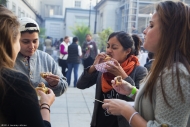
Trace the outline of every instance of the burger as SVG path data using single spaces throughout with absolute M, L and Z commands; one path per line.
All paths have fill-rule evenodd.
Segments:
M 49 93 L 49 90 L 48 89 L 42 81 L 35 89 L 36 89 L 36 91 L 40 90 L 47 94 Z

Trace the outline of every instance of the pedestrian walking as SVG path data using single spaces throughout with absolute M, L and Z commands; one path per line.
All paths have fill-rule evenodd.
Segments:
M 70 86 L 71 75 L 73 68 L 74 70 L 74 87 L 76 87 L 76 85 L 78 78 L 78 69 L 81 59 L 82 53 L 80 45 L 78 45 L 78 37 L 74 37 L 71 45 L 68 46 L 68 58 L 67 60 L 68 70 L 66 75 L 68 84 Z

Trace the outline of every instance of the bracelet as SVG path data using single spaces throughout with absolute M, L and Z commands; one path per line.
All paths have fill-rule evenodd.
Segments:
M 50 109 L 46 107 L 41 107 L 41 109 L 45 109 L 49 110 L 49 114 L 50 113 Z
M 130 95 L 126 95 L 131 98 L 132 97 L 136 94 L 137 90 L 137 89 L 134 85 Z
M 48 104 L 44 103 L 43 102 L 40 106 L 40 109 L 43 105 L 47 105 L 49 109 L 50 107 Z
M 134 115 L 138 114 L 138 112 L 134 112 L 131 116 L 129 120 L 129 125 L 131 125 L 131 121 L 134 116 Z

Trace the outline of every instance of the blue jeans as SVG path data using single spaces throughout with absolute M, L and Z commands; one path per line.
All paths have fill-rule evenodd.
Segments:
M 78 78 L 78 70 L 79 64 L 73 63 L 67 63 L 68 67 L 68 70 L 66 76 L 68 84 L 70 87 L 70 83 L 72 70 L 74 67 L 74 87 L 76 87 L 76 85 Z

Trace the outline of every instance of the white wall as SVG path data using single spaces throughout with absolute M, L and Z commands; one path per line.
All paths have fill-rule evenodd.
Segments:
M 58 20 L 54 19 L 46 19 L 45 24 L 46 32 L 46 36 L 54 37 L 53 38 L 53 39 L 57 38 L 59 40 L 61 38 L 63 38 L 63 26 L 64 24 L 62 23 L 64 22 L 59 19 Z
M 115 30 L 116 14 L 115 12 L 119 5 L 119 2 L 117 1 L 107 1 L 99 7 L 98 10 L 99 11 L 97 23 L 97 32 L 101 32 L 103 29 L 110 28 L 113 30 Z M 101 12 L 103 15 L 102 20 L 100 17 Z
M 75 11 L 69 11 L 66 13 L 65 20 L 66 18 L 65 23 L 66 25 L 64 29 L 65 30 L 64 35 L 67 36 L 73 36 L 72 32 L 71 27 L 74 27 L 76 24 L 75 19 L 76 21 L 76 16 L 82 16 L 90 18 L 89 17 L 89 13 L 88 11 L 84 12 L 80 11 L 73 12 Z M 93 33 L 94 31 L 95 14 L 95 12 L 91 12 L 90 25 L 91 32 Z M 87 27 L 89 24 L 88 22 L 86 25 Z

